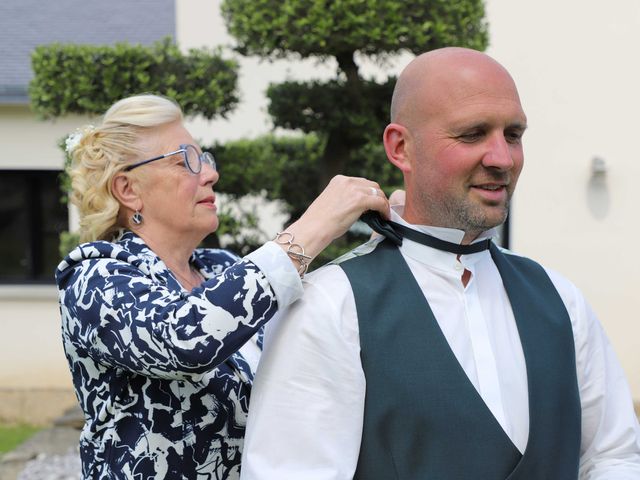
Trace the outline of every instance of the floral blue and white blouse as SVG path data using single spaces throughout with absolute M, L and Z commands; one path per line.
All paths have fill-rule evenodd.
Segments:
M 262 326 L 280 309 L 301 296 L 302 285 L 295 269 L 281 249 L 270 242 L 242 260 L 225 250 L 197 249 L 190 261 L 206 280 L 200 287 L 187 293 L 160 258 L 135 234 L 125 230 L 114 243 L 101 241 L 80 245 L 61 262 L 56 272 L 62 320 L 63 344 L 72 374 L 75 390 L 86 420 L 80 439 L 83 479 L 239 479 L 239 468 L 252 379 L 260 352 Z

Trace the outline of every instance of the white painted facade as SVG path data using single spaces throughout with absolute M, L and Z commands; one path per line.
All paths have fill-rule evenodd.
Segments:
M 640 317 L 632 303 L 632 290 L 639 286 L 635 271 L 640 270 L 640 256 L 627 246 L 640 232 L 635 209 L 640 202 L 640 193 L 635 184 L 640 177 L 640 162 L 635 158 L 636 112 L 640 106 L 640 64 L 635 50 L 640 43 L 640 3 L 635 0 L 616 0 L 612 3 L 578 0 L 526 2 L 522 0 L 487 0 L 487 14 L 492 39 L 488 52 L 508 68 L 517 82 L 530 127 L 525 136 L 525 167 L 514 199 L 511 248 L 563 273 L 581 288 L 599 315 L 626 372 L 636 401 L 640 400 Z M 69 389 L 71 384 L 59 337 L 59 317 L 54 287 L 0 286 L 0 390 L 31 388 Z M 290 78 L 315 78 L 332 76 L 336 66 L 321 66 L 312 61 L 290 63 L 282 61 L 272 63 L 240 58 L 241 106 L 226 120 L 209 122 L 194 120 L 187 126 L 202 143 L 256 136 L 271 129 L 264 93 L 268 83 Z M 0 107 L 0 168 L 61 169 L 62 157 L 55 144 L 62 136 L 90 120 L 74 117 L 48 122 L 38 121 L 25 107 Z M 219 13 L 219 0 L 177 0 L 177 41 L 182 48 L 231 44 Z M 604 161 L 605 174 L 592 174 L 592 160 L 596 156 Z M 410 58 L 405 56 L 386 68 L 398 72 Z M 365 70 L 373 76 L 376 69 L 369 65 Z

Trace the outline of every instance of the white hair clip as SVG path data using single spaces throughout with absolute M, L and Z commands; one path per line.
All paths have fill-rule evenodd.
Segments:
M 65 149 L 68 154 L 72 154 L 72 153 L 79 144 L 82 138 L 85 134 L 90 133 L 96 129 L 93 125 L 88 125 L 80 129 L 77 129 L 65 139 Z

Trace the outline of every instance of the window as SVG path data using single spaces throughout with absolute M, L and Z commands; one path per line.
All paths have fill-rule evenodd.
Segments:
M 59 171 L 33 171 L 5 170 L 0 172 L 0 254 L 0 283 L 53 283 L 55 268 L 61 259 L 58 250 L 60 232 L 68 230 L 68 215 L 67 206 L 61 202 L 62 195 L 59 183 Z

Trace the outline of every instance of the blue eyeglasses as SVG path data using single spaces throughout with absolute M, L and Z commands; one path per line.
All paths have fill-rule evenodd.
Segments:
M 205 163 L 210 166 L 215 170 L 218 170 L 214 156 L 209 152 L 205 152 L 199 153 L 197 148 L 193 145 L 187 144 L 182 144 L 178 150 L 171 152 L 149 159 L 138 162 L 128 166 L 123 171 L 130 171 L 138 167 L 149 163 L 158 160 L 178 154 L 182 154 L 186 168 L 193 174 L 199 174 L 202 169 L 202 164 Z

